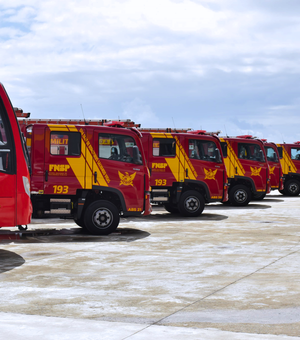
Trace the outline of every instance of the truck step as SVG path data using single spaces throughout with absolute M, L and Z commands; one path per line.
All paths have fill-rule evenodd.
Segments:
M 72 207 L 72 203 L 70 199 L 50 199 L 50 213 L 53 214 L 70 214 L 71 212 Z

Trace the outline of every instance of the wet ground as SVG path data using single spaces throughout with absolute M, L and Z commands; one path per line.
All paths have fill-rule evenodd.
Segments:
M 1 330 L 11 339 L 41 339 L 149 339 L 300 339 L 300 197 L 285 197 L 275 192 L 263 200 L 242 208 L 224 206 L 218 203 L 207 206 L 202 215 L 197 218 L 189 219 L 167 213 L 161 208 L 155 207 L 152 216 L 122 219 L 116 232 L 107 236 L 90 236 L 70 220 L 47 219 L 43 220 L 33 220 L 27 231 L 4 227 L 0 231 L 0 251 L 1 297 L 0 318 Z

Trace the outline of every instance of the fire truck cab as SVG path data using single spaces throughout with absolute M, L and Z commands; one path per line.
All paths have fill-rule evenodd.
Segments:
M 249 135 L 242 135 L 244 136 L 230 137 L 225 137 L 221 138 L 223 153 L 230 185 L 229 196 L 229 203 L 236 206 L 245 206 L 253 199 L 262 199 L 270 190 L 269 167 L 263 143 L 262 141 Z
M 193 217 L 201 214 L 206 203 L 220 201 L 227 201 L 228 197 L 227 190 L 227 176 L 222 154 L 220 142 L 216 135 L 210 135 L 202 131 L 179 132 L 171 129 L 141 129 L 143 145 L 150 172 L 151 199 L 153 203 L 163 204 L 166 210 L 172 213 L 180 213 L 184 216 L 189 216 Z
M 288 196 L 295 196 L 299 195 L 300 191 L 300 141 L 294 143 L 288 144 L 277 144 L 279 155 L 283 173 L 284 181 L 284 186 L 282 190 L 280 190 L 281 193 Z
M 29 224 L 31 220 L 32 208 L 30 197 L 30 186 L 29 159 L 27 158 L 25 145 L 21 135 L 16 115 L 14 109 L 3 85 L 0 83 L 0 227 L 10 227 L 18 226 L 20 229 L 27 228 L 22 226 Z
M 49 215 L 63 217 L 72 217 L 78 225 L 85 228 L 92 234 L 104 235 L 113 232 L 118 226 L 120 216 L 147 215 L 151 212 L 149 192 L 149 173 L 146 164 L 139 131 L 133 128 L 129 129 L 113 123 L 109 126 L 53 124 L 27 124 L 22 126 L 25 131 L 32 164 L 31 189 L 31 196 L 34 212 L 34 217 L 42 217 Z

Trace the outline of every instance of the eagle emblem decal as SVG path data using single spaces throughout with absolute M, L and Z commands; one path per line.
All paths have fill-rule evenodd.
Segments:
M 128 174 L 128 172 L 125 172 L 125 174 L 122 174 L 119 170 L 118 172 L 120 179 L 120 185 L 122 185 L 129 186 L 129 185 L 133 186 L 133 181 L 136 175 L 136 172 L 131 175 Z
M 215 170 L 214 171 L 210 169 L 208 170 L 204 168 L 205 176 L 204 180 L 205 179 L 210 179 L 215 180 L 215 176 L 217 172 L 217 169 Z
M 251 172 L 251 176 L 260 176 L 260 174 L 261 168 L 251 167 L 250 166 Z

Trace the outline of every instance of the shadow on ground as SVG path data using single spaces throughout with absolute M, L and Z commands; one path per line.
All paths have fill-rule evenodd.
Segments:
M 166 212 L 163 208 L 160 212 L 160 210 L 155 211 L 150 215 L 143 217 L 144 216 L 138 217 L 130 217 L 122 218 L 121 222 L 123 223 L 134 222 L 144 222 L 142 223 L 151 222 L 156 222 L 160 221 L 165 222 L 178 222 L 182 221 L 186 222 L 201 221 L 217 221 L 224 220 L 228 218 L 228 216 L 219 214 L 209 214 L 204 212 L 200 216 L 196 217 L 186 217 L 182 216 L 179 214 L 173 214 Z
M 77 228 L 63 229 L 41 229 L 29 230 L 20 232 L 16 231 L 0 231 L 0 244 L 17 243 L 59 243 L 82 242 L 131 242 L 148 237 L 150 233 L 141 230 L 128 228 L 118 228 L 115 232 L 105 236 L 91 235 L 86 232 L 81 228 Z
M 221 204 L 215 205 L 206 205 L 205 209 L 210 210 L 248 210 L 263 209 L 267 209 L 272 208 L 272 206 L 264 204 L 261 204 L 251 203 L 246 206 L 240 206 L 242 207 L 237 206 L 225 205 Z
M 13 252 L 1 249 L 0 250 L 0 274 L 11 270 L 24 264 L 25 262 L 25 260 L 19 255 Z

